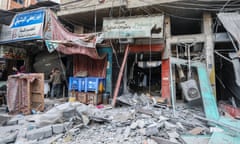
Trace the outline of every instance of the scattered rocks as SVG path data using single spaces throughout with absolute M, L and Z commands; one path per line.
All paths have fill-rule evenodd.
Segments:
M 173 144 L 180 143 L 179 138 L 181 134 L 187 133 L 192 130 L 197 126 L 204 129 L 205 123 L 194 120 L 194 119 L 184 107 L 177 107 L 182 111 L 176 112 L 177 117 L 172 117 L 172 110 L 166 107 L 162 108 L 151 105 L 151 99 L 149 100 L 145 95 L 140 96 L 136 95 L 127 96 L 134 98 L 130 101 L 126 101 L 134 105 L 130 107 L 118 107 L 113 109 L 108 107 L 99 109 L 91 105 L 86 105 L 79 103 L 65 103 L 60 105 L 56 105 L 44 113 L 39 113 L 29 116 L 16 116 L 7 123 L 13 125 L 5 127 L 10 130 L 5 132 L 4 137 L 7 137 L 7 134 L 11 134 L 12 138 L 7 141 L 13 141 L 16 139 L 15 143 L 52 143 L 61 144 L 80 143 L 93 144 L 103 143 L 116 144 L 120 143 L 127 144 L 140 143 L 155 144 L 160 142 L 164 144 L 168 142 Z M 190 120 L 198 124 L 189 124 L 186 119 L 187 116 L 189 121 Z M 13 132 L 19 132 L 13 136 Z M 0 126 L 0 134 L 2 128 Z

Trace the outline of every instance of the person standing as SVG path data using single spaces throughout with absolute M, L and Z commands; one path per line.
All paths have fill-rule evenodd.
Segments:
M 58 68 L 54 68 L 52 76 L 50 77 L 50 81 L 52 84 L 51 94 L 51 98 L 53 98 L 56 94 L 57 99 L 58 98 L 62 97 L 62 86 L 63 76 Z

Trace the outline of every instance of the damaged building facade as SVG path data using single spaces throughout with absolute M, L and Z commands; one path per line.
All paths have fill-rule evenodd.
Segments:
M 30 98 L 27 111 L 16 111 L 24 114 L 37 114 L 27 118 L 20 117 L 14 117 L 13 122 L 20 123 L 16 129 L 24 129 L 22 134 L 13 133 L 9 134 L 14 140 L 22 142 L 53 141 L 60 143 L 74 142 L 79 143 L 95 143 L 99 142 L 114 143 L 193 143 L 196 137 L 199 143 L 218 143 L 223 141 L 235 144 L 239 143 L 239 121 L 222 115 L 219 111 L 220 107 L 231 113 L 231 118 L 240 116 L 233 109 L 240 105 L 239 48 L 238 19 L 240 2 L 223 0 L 209 1 L 170 0 L 166 1 L 147 0 L 108 0 L 86 1 L 62 0 L 60 5 L 48 1 L 36 3 L 36 6 L 8 11 L 0 12 L 0 15 L 11 17 L 1 21 L 0 41 L 2 53 L 1 64 L 7 67 L 8 76 L 12 73 L 12 66 L 19 68 L 24 64 L 28 73 L 44 73 L 45 84 L 48 84 L 49 74 L 54 67 L 59 67 L 65 78 L 65 95 L 74 98 L 82 103 L 68 103 L 55 105 L 50 109 L 46 110 L 48 103 L 44 104 L 45 87 L 35 85 L 34 89 L 30 89 L 30 93 L 35 93 L 41 89 L 41 105 L 31 107 L 35 101 Z M 9 111 L 14 111 L 15 104 L 10 100 L 12 95 L 26 96 L 9 90 L 7 98 Z M 34 21 L 35 28 L 29 28 L 27 24 L 17 25 L 22 22 L 21 16 Z M 20 28 L 21 35 L 17 39 L 11 30 L 12 38 L 6 35 L 9 28 L 13 30 Z M 126 105 L 131 106 L 120 109 L 110 109 L 118 105 Z M 218 106 L 217 101 L 230 101 L 232 107 L 223 102 Z M 190 109 L 185 108 L 181 103 L 189 103 Z M 103 124 L 90 126 L 90 121 Z M 110 107 L 98 105 L 103 103 L 113 105 Z M 199 104 L 204 112 L 197 111 Z M 36 33 L 25 36 L 32 30 Z M 104 133 L 95 138 L 91 138 L 97 134 Z M 18 55 L 22 50 L 24 54 Z M 12 84 L 16 82 L 9 79 Z M 6 125 L 11 125 L 9 120 Z M 7 143 L 8 139 L 2 139 Z M 77 87 L 73 84 L 77 82 Z
M 236 51 L 235 45 L 236 39 L 229 37 L 229 32 L 224 27 L 217 14 L 224 12 L 232 12 L 237 9 L 237 1 L 229 5 L 224 1 L 204 1 L 193 2 L 176 0 L 170 1 L 141 1 L 137 0 L 129 1 L 107 1 L 90 2 L 80 1 L 82 2 L 66 1 L 62 1 L 63 4 L 57 13 L 59 17 L 67 21 L 73 26 L 76 33 L 93 32 L 103 32 L 105 40 L 109 42 L 108 46 L 113 48 L 116 54 L 113 55 L 113 88 L 110 94 L 114 94 L 115 83 L 117 79 L 120 66 L 118 58 L 123 60 L 124 50 L 127 44 L 131 47 L 125 65 L 126 69 L 123 73 L 123 82 L 120 87 L 122 93 L 131 90 L 137 92 L 142 91 L 149 92 L 155 88 L 156 95 L 160 95 L 165 98 L 170 98 L 172 93 L 178 99 L 183 99 L 183 94 L 192 93 L 193 99 L 200 96 L 201 91 L 192 89 L 192 92 L 180 90 L 182 86 L 186 88 L 191 89 L 188 85 L 194 85 L 195 89 L 199 83 L 199 78 L 197 74 L 197 69 L 192 66 L 191 63 L 200 62 L 204 63 L 210 80 L 210 84 L 217 99 L 228 99 L 230 94 L 238 102 L 238 95 L 232 86 L 229 87 L 225 79 L 226 75 L 222 73 L 227 69 L 224 61 L 226 51 Z M 153 18 L 156 14 L 162 16 L 164 21 L 158 20 L 159 22 L 152 26 L 151 36 L 146 37 L 146 35 L 134 36 L 138 28 L 134 29 L 132 22 L 141 23 L 146 15 Z M 175 63 L 175 59 L 185 59 L 187 64 Z M 109 29 L 110 24 L 112 27 L 118 27 L 119 35 L 116 31 Z M 196 79 L 190 83 L 182 83 L 190 79 Z M 162 37 L 156 36 L 157 31 L 162 34 Z M 146 22 L 155 23 L 146 17 Z M 238 74 L 233 74 L 234 77 L 238 77 Z M 122 25 L 116 22 L 123 22 Z M 107 35 L 112 32 L 112 36 Z M 175 58 L 171 61 L 171 57 Z M 233 85 L 237 86 L 237 82 Z M 225 8 L 224 4 L 228 5 Z M 129 35 L 126 34 L 129 31 Z

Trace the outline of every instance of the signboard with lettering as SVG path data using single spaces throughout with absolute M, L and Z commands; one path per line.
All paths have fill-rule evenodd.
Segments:
M 37 10 L 24 12 L 17 14 L 14 18 L 10 27 L 6 26 L 3 26 L 1 30 L 0 41 L 0 43 L 4 43 L 18 41 L 28 40 L 37 39 L 41 39 L 43 34 L 43 26 L 44 22 L 45 12 L 43 9 L 39 9 Z M 5 35 L 4 34 L 4 33 L 8 35 L 7 36 Z
M 164 18 L 163 15 L 156 15 L 154 16 L 147 16 L 135 17 L 123 18 L 119 18 L 115 19 L 105 18 L 103 22 L 103 26 L 104 38 L 106 39 L 110 39 L 129 38 L 148 38 L 152 36 L 154 33 L 155 37 L 157 34 L 157 38 L 163 38 L 163 22 Z

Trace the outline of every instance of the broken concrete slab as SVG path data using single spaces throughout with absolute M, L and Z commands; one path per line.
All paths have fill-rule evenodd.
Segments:
M 6 135 L 1 135 L 0 138 L 0 144 L 3 144 L 14 143 L 16 139 L 18 132 L 16 131 L 17 132 L 10 133 L 4 134 Z
M 174 142 L 169 141 L 171 140 L 164 139 L 160 137 L 151 136 L 151 140 L 152 139 L 159 144 L 178 144 Z
M 65 132 L 65 124 L 54 124 L 56 125 L 52 125 L 52 128 L 53 134 L 57 134 Z
M 87 115 L 83 114 L 81 114 L 81 119 L 84 125 L 88 125 L 88 124 L 90 121 L 89 117 Z
M 140 128 L 140 129 L 145 127 L 145 121 L 141 119 L 139 119 L 135 122 L 137 123 L 137 127 Z
M 159 131 L 157 127 L 155 126 L 150 126 L 152 127 L 147 127 L 145 133 L 146 136 L 153 136 L 154 134 L 154 136 L 158 135 Z
M 164 123 L 165 128 L 170 130 L 177 127 L 176 126 L 176 125 L 166 121 Z
M 33 140 L 45 138 L 52 136 L 52 127 L 50 126 L 47 126 L 37 129 L 32 130 L 27 132 L 26 134 L 26 138 L 29 140 Z
M 130 126 L 131 129 L 135 130 L 137 128 L 138 124 L 136 122 L 132 122 Z
M 129 126 L 125 129 L 124 133 L 124 137 L 123 135 L 124 139 L 127 139 L 130 134 L 131 128 Z
M 175 131 L 171 131 L 173 132 L 167 132 L 167 134 L 168 134 L 170 138 L 179 138 L 180 135 Z
M 6 126 L 0 127 L 0 135 L 3 135 L 7 133 L 21 130 L 23 127 L 22 125 L 13 125 L 11 126 Z

